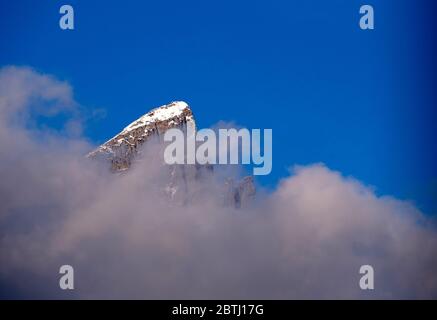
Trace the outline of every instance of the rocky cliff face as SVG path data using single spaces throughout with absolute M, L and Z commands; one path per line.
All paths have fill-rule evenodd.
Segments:
M 112 172 L 119 172 L 129 169 L 144 144 L 153 139 L 159 141 L 167 129 L 174 128 L 179 128 L 185 130 L 190 127 L 195 131 L 196 125 L 192 111 L 186 103 L 181 101 L 178 101 L 153 109 L 127 126 L 118 134 L 87 155 L 87 157 L 103 159 L 109 162 Z M 165 192 L 171 200 L 183 203 L 189 200 L 190 187 L 192 182 L 205 176 L 214 174 L 214 169 L 212 165 L 197 165 L 175 165 L 169 166 L 169 179 L 165 184 L 164 188 Z M 224 204 L 238 208 L 248 202 L 250 198 L 254 196 L 255 189 L 252 177 L 246 177 L 236 182 L 229 178 L 225 183 L 223 193 Z

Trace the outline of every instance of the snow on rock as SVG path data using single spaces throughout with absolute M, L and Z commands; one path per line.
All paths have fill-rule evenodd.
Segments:
M 140 127 L 149 125 L 158 122 L 169 120 L 169 124 L 173 124 L 178 123 L 172 119 L 178 117 L 184 114 L 189 108 L 188 104 L 182 101 L 177 101 L 169 104 L 161 106 L 152 110 L 127 126 L 120 134 L 125 134 Z M 194 122 L 193 118 L 191 114 L 188 120 Z
M 130 124 L 126 127 L 118 134 L 87 155 L 92 158 L 99 157 L 110 158 L 112 170 L 119 171 L 127 169 L 130 165 L 137 151 L 138 147 L 148 140 L 152 136 L 159 136 L 169 129 L 177 127 L 182 128 L 190 127 L 195 130 L 196 126 L 192 112 L 187 103 L 180 101 L 176 101 L 153 109 Z

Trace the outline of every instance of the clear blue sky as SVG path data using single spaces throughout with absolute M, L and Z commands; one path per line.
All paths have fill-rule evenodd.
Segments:
M 220 120 L 232 121 L 249 128 L 273 128 L 273 174 L 259 179 L 266 186 L 274 186 L 291 165 L 320 162 L 375 187 L 377 194 L 388 194 L 403 199 L 412 199 L 424 212 L 437 213 L 436 127 L 435 64 L 432 60 L 437 47 L 432 15 L 436 6 L 432 1 L 375 1 L 334 0 L 326 1 L 254 1 L 191 1 L 95 1 L 2 1 L 0 5 L 0 65 L 26 65 L 69 82 L 74 87 L 76 100 L 84 106 L 107 109 L 106 118 L 90 123 L 85 134 L 96 143 L 106 140 L 150 108 L 175 100 L 185 100 L 192 106 L 199 127 L 207 127 Z M 375 31 L 363 31 L 358 28 L 359 8 L 365 2 L 375 7 Z M 63 31 L 58 27 L 59 7 L 70 3 L 75 9 L 75 31 Z

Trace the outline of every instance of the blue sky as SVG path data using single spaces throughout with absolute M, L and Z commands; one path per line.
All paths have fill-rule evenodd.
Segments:
M 199 127 L 209 127 L 220 120 L 231 121 L 249 128 L 273 128 L 273 170 L 271 175 L 258 179 L 264 186 L 273 187 L 292 165 L 323 162 L 330 168 L 374 186 L 378 195 L 386 194 L 414 201 L 424 212 L 437 213 L 437 172 L 435 164 L 435 64 L 432 60 L 436 45 L 431 14 L 435 6 L 429 1 L 358 1 L 348 0 L 314 1 L 129 1 L 3 1 L 0 5 L 0 65 L 26 65 L 69 82 L 73 86 L 76 100 L 85 107 L 106 109 L 106 118 L 90 122 L 85 134 L 97 144 L 106 140 L 149 109 L 176 100 L 185 100 L 191 105 Z M 363 31 L 358 28 L 359 8 L 364 2 L 373 5 L 375 10 L 375 30 Z M 64 31 L 59 28 L 59 9 L 62 4 L 71 4 L 75 11 L 75 31 Z

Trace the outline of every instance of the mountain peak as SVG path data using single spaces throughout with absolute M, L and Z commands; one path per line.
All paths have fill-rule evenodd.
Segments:
M 111 161 L 113 170 L 118 171 L 127 169 L 130 165 L 132 160 L 136 153 L 139 146 L 146 142 L 150 137 L 160 135 L 170 128 L 185 128 L 189 126 L 195 129 L 195 123 L 192 111 L 186 102 L 182 101 L 175 101 L 170 103 L 153 109 L 131 123 L 115 136 L 87 155 L 92 158 L 100 156 L 103 156 Z
M 126 133 L 136 129 L 140 127 L 149 125 L 151 124 L 174 119 L 175 117 L 179 117 L 185 115 L 187 116 L 191 114 L 191 116 L 189 120 L 194 121 L 191 110 L 186 102 L 182 101 L 175 101 L 170 103 L 153 109 L 133 122 L 123 129 L 122 133 Z

